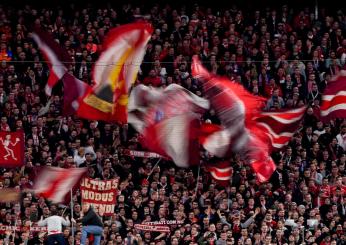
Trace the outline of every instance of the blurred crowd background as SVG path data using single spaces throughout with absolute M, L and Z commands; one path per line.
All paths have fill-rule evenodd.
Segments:
M 274 8 L 263 5 L 250 9 L 229 4 L 220 9 L 211 2 L 204 4 L 185 3 L 177 6 L 161 3 L 144 5 L 114 3 L 102 6 L 95 2 L 89 5 L 69 4 L 51 7 L 29 5 L 0 5 L 0 103 L 1 131 L 24 131 L 26 136 L 25 149 L 25 166 L 14 169 L 0 168 L 0 188 L 14 187 L 23 190 L 29 189 L 40 166 L 88 167 L 88 177 L 103 179 L 120 178 L 118 202 L 113 217 L 103 217 L 104 229 L 101 244 L 175 244 L 325 244 L 345 244 L 346 220 L 346 177 L 345 173 L 346 149 L 346 121 L 336 119 L 324 124 L 319 120 L 321 95 L 328 81 L 344 68 L 346 59 L 346 11 L 338 6 L 319 8 L 316 13 L 314 6 L 278 5 Z M 31 36 L 32 25 L 36 25 L 50 32 L 62 47 L 66 48 L 74 61 L 66 66 L 78 78 L 90 84 L 92 66 L 99 54 L 104 37 L 110 28 L 145 18 L 153 24 L 154 31 L 136 82 L 161 88 L 174 82 L 203 97 L 200 84 L 192 78 L 190 68 L 192 55 L 197 54 L 208 69 L 214 73 L 228 77 L 241 84 L 252 93 L 268 98 L 265 110 L 271 111 L 308 105 L 307 113 L 301 127 L 287 147 L 272 155 L 278 167 L 268 183 L 258 184 L 249 167 L 236 155 L 230 159 L 233 169 L 233 179 L 225 186 L 213 180 L 202 164 L 210 160 L 208 154 L 201 152 L 202 158 L 200 175 L 197 167 L 186 169 L 177 168 L 171 161 L 163 160 L 153 169 L 158 159 L 132 158 L 123 154 L 124 149 L 143 150 L 138 142 L 139 136 L 129 125 L 118 125 L 61 116 L 63 86 L 59 85 L 54 88 L 52 97 L 46 97 L 44 89 L 48 76 L 48 68 Z M 0 225 L 30 225 L 57 211 L 61 213 L 65 206 L 54 204 L 25 191 L 19 203 L 0 203 Z M 43 232 L 7 231 L 0 233 L 0 244 L 42 244 L 46 238 Z M 145 232 L 134 229 L 134 224 L 161 219 L 184 221 L 182 225 L 172 225 L 170 233 Z M 65 227 L 63 234 L 69 244 L 80 244 L 81 227 L 79 223 L 74 228 L 74 238 L 70 227 Z M 78 190 L 74 195 L 73 216 L 79 219 L 81 211 L 81 198 Z M 215 112 L 211 110 L 202 118 L 218 124 Z

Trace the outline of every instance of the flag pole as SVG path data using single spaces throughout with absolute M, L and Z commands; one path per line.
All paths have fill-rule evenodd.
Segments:
M 12 242 L 14 242 L 16 234 L 17 224 L 18 216 L 16 215 L 15 223 L 14 227 L 14 231 L 12 239 Z
M 147 179 L 148 180 L 155 169 L 158 165 L 161 160 L 161 158 L 159 158 L 159 159 L 154 166 L 148 176 Z
M 74 225 L 72 220 L 74 220 L 73 215 L 73 196 L 72 189 L 70 190 L 71 200 L 70 204 L 71 208 L 71 227 L 72 241 L 72 245 L 74 245 L 74 238 L 75 240 L 74 235 Z
M 198 186 L 199 182 L 200 172 L 201 164 L 199 164 L 198 168 L 198 172 L 196 184 L 195 193 L 197 197 Z

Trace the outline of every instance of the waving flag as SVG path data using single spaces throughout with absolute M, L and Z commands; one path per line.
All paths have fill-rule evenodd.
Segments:
M 198 140 L 199 134 L 199 120 L 203 112 L 209 108 L 209 102 L 193 94 L 179 85 L 173 84 L 164 89 L 153 88 L 142 85 L 135 87 L 132 91 L 130 97 L 128 111 L 129 109 L 129 122 L 138 132 L 142 134 L 142 141 L 145 147 L 152 151 L 164 156 L 171 158 L 179 167 L 186 167 L 199 163 L 199 144 Z
M 301 124 L 303 118 L 306 110 L 306 106 L 296 109 L 289 110 L 278 112 L 261 112 L 257 118 L 254 118 L 255 122 L 255 128 L 252 130 L 257 130 L 262 132 L 262 135 L 268 143 L 270 147 L 270 151 L 275 150 L 279 150 L 289 142 L 294 134 L 298 129 Z
M 264 99 L 260 97 L 256 97 L 247 92 L 242 86 L 226 79 L 227 78 L 218 77 L 208 73 L 203 67 L 198 59 L 194 55 L 192 66 L 192 75 L 197 78 L 203 81 L 203 85 L 206 95 L 210 101 L 212 107 L 215 111 L 221 122 L 224 129 L 211 134 L 204 142 L 204 147 L 212 154 L 219 157 L 224 157 L 230 150 L 234 152 L 244 147 L 247 142 L 249 135 L 246 128 L 246 124 L 248 124 L 253 116 L 259 113 L 260 106 L 263 106 Z
M 268 153 L 268 146 L 256 133 L 249 130 L 254 122 L 252 119 L 258 115 L 264 103 L 264 98 L 254 96 L 249 93 L 240 85 L 221 77 L 210 74 L 204 69 L 196 57 L 193 57 L 192 71 L 192 75 L 203 81 L 203 86 L 205 93 L 221 122 L 223 129 L 215 132 L 203 140 L 203 147 L 212 154 L 218 157 L 224 157 L 232 153 L 240 154 L 251 166 L 257 175 L 257 179 L 261 182 L 268 180 L 275 169 L 275 165 Z
M 72 75 L 68 73 L 66 73 L 63 77 L 62 79 L 64 87 L 64 95 L 63 93 L 64 98 L 63 113 L 65 116 L 74 115 L 78 109 L 79 107 L 79 101 L 91 87 L 86 83 L 78 79 Z
M 67 198 L 67 196 L 70 192 L 72 188 L 79 184 L 82 177 L 87 172 L 87 168 L 72 168 L 68 169 L 53 167 L 44 167 L 39 173 L 35 180 L 33 191 L 38 195 L 54 202 L 55 203 L 63 203 Z
M 342 70 L 338 75 L 328 82 L 327 86 L 322 96 L 322 101 L 320 109 L 321 111 L 321 119 L 325 122 L 334 118 L 346 118 L 346 71 Z
M 52 90 L 55 85 L 64 75 L 67 71 L 67 69 L 63 62 L 70 62 L 71 59 L 67 52 L 54 40 L 52 36 L 45 32 L 37 28 L 32 35 L 33 39 L 37 43 L 38 47 L 42 52 L 44 57 L 48 64 L 49 70 L 49 77 L 45 89 L 46 95 L 51 95 Z
M 78 116 L 86 119 L 97 120 L 102 120 L 112 122 L 127 123 L 127 115 L 128 93 L 130 88 L 135 81 L 140 66 L 146 50 L 145 48 L 151 36 L 152 28 L 150 24 L 146 23 L 135 23 L 121 26 L 111 30 L 107 36 L 103 45 L 103 50 L 93 69 L 93 78 L 96 85 L 88 91 L 80 102 L 77 112 Z

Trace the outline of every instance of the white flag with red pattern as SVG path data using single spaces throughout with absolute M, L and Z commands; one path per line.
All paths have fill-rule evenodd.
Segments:
M 161 155 L 172 159 L 177 166 L 184 167 L 199 164 L 199 135 L 200 124 L 199 120 L 203 112 L 209 108 L 209 102 L 178 85 L 172 84 L 164 89 L 147 87 L 148 86 L 140 85 L 134 88 L 131 93 L 128 108 L 129 115 L 128 122 L 143 136 L 141 139 L 144 146 L 148 149 Z
M 35 180 L 33 190 L 37 195 L 45 198 L 55 203 L 62 203 L 66 201 L 67 196 L 72 189 L 79 185 L 81 179 L 87 171 L 87 168 L 71 168 L 67 169 L 54 167 L 44 167 L 39 173 Z

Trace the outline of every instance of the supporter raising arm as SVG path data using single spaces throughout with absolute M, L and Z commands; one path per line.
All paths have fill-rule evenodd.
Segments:
M 68 217 L 67 215 L 65 219 L 62 217 L 58 216 L 56 212 L 52 212 L 52 216 L 49 217 L 45 219 L 44 220 L 42 215 L 41 219 L 38 223 L 39 226 L 47 226 L 48 234 L 47 244 L 49 245 L 58 244 L 63 245 L 67 244 L 64 238 L 62 231 L 62 226 L 70 226 L 70 222 Z

